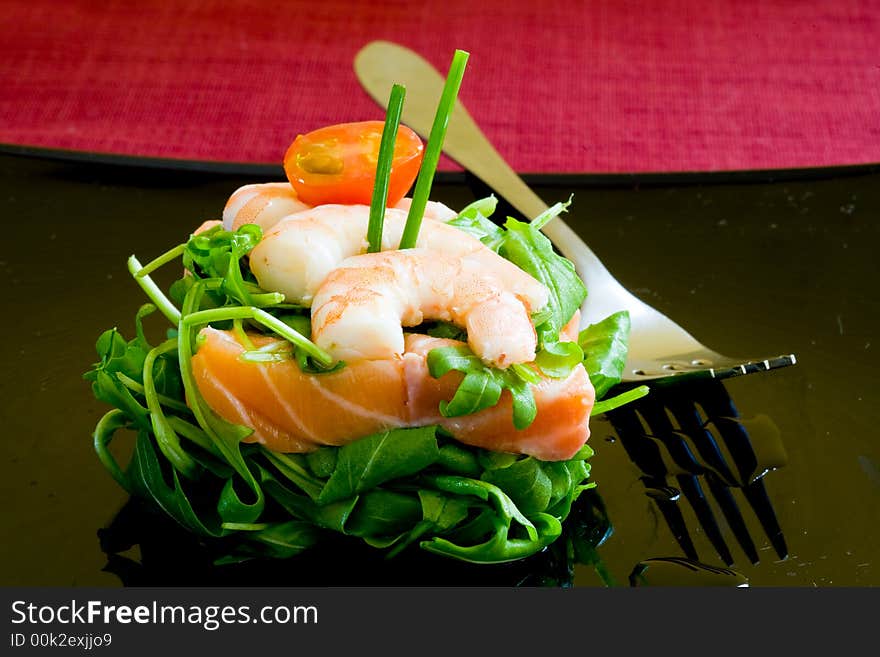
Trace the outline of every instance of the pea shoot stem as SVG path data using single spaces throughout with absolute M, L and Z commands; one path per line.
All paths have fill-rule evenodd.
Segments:
M 224 307 L 199 311 L 188 314 L 181 320 L 181 326 L 187 329 L 199 324 L 205 324 L 216 321 L 225 321 L 239 319 L 249 319 L 257 322 L 268 328 L 303 350 L 322 365 L 329 367 L 337 362 L 332 356 L 300 333 L 287 324 L 259 308 L 251 307 Z
M 567 202 L 558 202 L 531 220 L 530 224 L 538 230 L 542 229 L 544 226 L 563 212 L 566 212 L 568 207 L 572 201 L 571 196 Z
M 177 411 L 186 413 L 190 411 L 189 407 L 184 403 L 161 394 L 157 393 L 156 397 L 161 404 Z M 118 380 L 129 389 L 139 394 L 145 394 L 145 388 L 140 383 L 121 372 L 117 372 L 115 375 Z
M 643 397 L 649 393 L 649 387 L 643 385 L 627 391 L 614 397 L 597 402 L 592 409 L 591 415 L 596 416 L 607 412 Z
M 129 271 L 139 285 L 162 313 L 173 325 L 177 326 L 180 323 L 181 313 L 167 297 L 149 275 L 140 273 L 145 269 L 133 254 L 128 260 L 128 267 Z
M 141 278 L 151 273 L 171 261 L 182 256 L 187 245 L 183 243 L 176 247 L 162 254 L 141 268 L 136 275 L 136 278 Z
M 155 387 L 154 378 L 154 367 L 156 359 L 163 354 L 175 351 L 178 345 L 177 337 L 166 341 L 151 350 L 145 358 L 143 368 L 143 376 L 145 396 L 157 445 L 175 469 L 188 476 L 194 475 L 198 470 L 198 465 L 181 446 L 178 436 L 169 423 L 165 415 Z

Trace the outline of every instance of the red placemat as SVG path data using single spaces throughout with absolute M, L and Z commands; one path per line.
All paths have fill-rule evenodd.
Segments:
M 290 2 L 106 1 L 0 0 L 4 36 L 0 43 L 0 143 L 166 157 L 245 162 L 278 162 L 295 134 L 331 123 L 382 117 L 383 113 L 360 88 L 351 69 L 354 54 L 371 39 L 393 40 L 419 51 L 444 72 L 456 47 L 472 54 L 460 97 L 502 154 L 521 172 L 655 172 L 807 167 L 880 162 L 880 3 L 864 1 L 796 2 L 792 0 L 636 2 L 517 2 L 513 0 L 444 0 L 440 2 Z

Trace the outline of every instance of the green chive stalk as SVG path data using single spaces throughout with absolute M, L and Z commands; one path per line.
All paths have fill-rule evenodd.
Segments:
M 386 208 L 390 177 L 396 141 L 406 89 L 401 85 L 395 84 L 392 88 L 387 108 L 385 122 L 379 149 L 375 181 L 371 202 L 367 236 L 368 242 L 368 252 L 372 253 L 381 251 L 384 217 Z
M 438 106 L 413 195 L 413 198 L 400 242 L 399 248 L 403 249 L 415 247 L 423 216 L 430 193 L 433 180 L 450 119 L 462 80 L 469 55 L 466 51 L 456 49 Z

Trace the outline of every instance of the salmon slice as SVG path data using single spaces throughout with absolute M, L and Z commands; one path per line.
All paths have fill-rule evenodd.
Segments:
M 302 372 L 293 360 L 254 363 L 240 359 L 244 349 L 232 333 L 208 327 L 200 332 L 204 339 L 192 361 L 196 383 L 207 404 L 223 419 L 255 429 L 248 439 L 279 452 L 309 452 L 323 445 L 342 445 L 376 432 L 401 427 L 440 425 L 462 443 L 495 451 L 527 454 L 546 461 L 570 459 L 589 438 L 589 415 L 595 400 L 595 392 L 583 367 L 579 365 L 566 379 L 545 378 L 533 387 L 538 414 L 527 429 L 517 430 L 512 423 L 512 398 L 507 390 L 495 406 L 467 416 L 446 419 L 439 414 L 439 401 L 451 399 L 463 375 L 453 371 L 436 380 L 427 372 L 426 355 L 433 348 L 464 343 L 417 334 L 407 335 L 404 355 L 393 359 L 356 361 L 335 372 L 317 375 Z M 278 340 L 262 336 L 253 336 L 254 344 L 259 347 Z
M 249 438 L 279 452 L 309 452 L 321 445 L 339 445 L 378 431 L 407 426 L 406 408 L 407 394 L 404 383 L 402 359 L 357 362 L 331 373 L 316 375 L 302 372 L 293 360 L 258 363 L 244 361 L 240 357 L 245 350 L 231 332 L 217 330 L 209 327 L 200 331 L 205 340 L 192 359 L 193 372 L 200 392 L 209 406 L 223 418 L 253 428 L 256 432 Z M 260 336 L 250 336 L 255 346 L 262 347 L 279 340 Z
M 527 454 L 545 461 L 565 460 L 571 458 L 589 438 L 589 415 L 595 400 L 595 392 L 584 367 L 579 364 L 566 379 L 544 378 L 532 387 L 538 414 L 529 426 L 521 430 L 515 428 L 512 421 L 513 401 L 510 392 L 505 390 L 496 406 L 469 415 L 447 418 L 440 416 L 439 401 L 451 399 L 463 377 L 459 372 L 450 372 L 436 380 L 429 375 L 426 359 L 428 352 L 435 348 L 463 343 L 453 340 L 446 340 L 411 333 L 406 339 L 406 352 L 404 358 L 404 377 L 408 386 L 408 403 L 419 425 L 439 424 L 462 443 L 495 451 Z

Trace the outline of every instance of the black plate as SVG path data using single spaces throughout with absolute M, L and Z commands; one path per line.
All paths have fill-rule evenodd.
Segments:
M 568 219 L 622 283 L 721 353 L 796 353 L 797 366 L 715 383 L 656 391 L 637 411 L 593 419 L 593 479 L 599 487 L 579 505 L 568 530 L 600 546 L 574 565 L 552 552 L 523 563 L 489 568 L 432 560 L 417 552 L 386 563 L 339 540 L 288 563 L 212 568 L 198 542 L 128 500 L 98 462 L 91 445 L 91 430 L 106 407 L 94 400 L 81 375 L 95 359 L 94 342 L 102 330 L 115 325 L 130 333 L 133 314 L 144 298 L 126 271 L 126 257 L 135 252 L 144 262 L 178 242 L 203 220 L 218 217 L 229 194 L 241 184 L 279 177 L 281 171 L 177 166 L 127 159 L 110 163 L 34 157 L 0 155 L 0 199 L 3 209 L 3 424 L 6 434 L 0 459 L 4 539 L 0 544 L 0 583 L 6 585 L 233 584 L 545 584 L 587 586 L 639 583 L 749 583 L 753 586 L 880 585 L 880 436 L 875 374 L 877 340 L 880 176 L 874 168 L 802 171 L 795 175 L 760 175 L 531 179 L 546 200 L 576 199 Z M 464 174 L 440 177 L 432 196 L 457 208 L 486 190 Z

